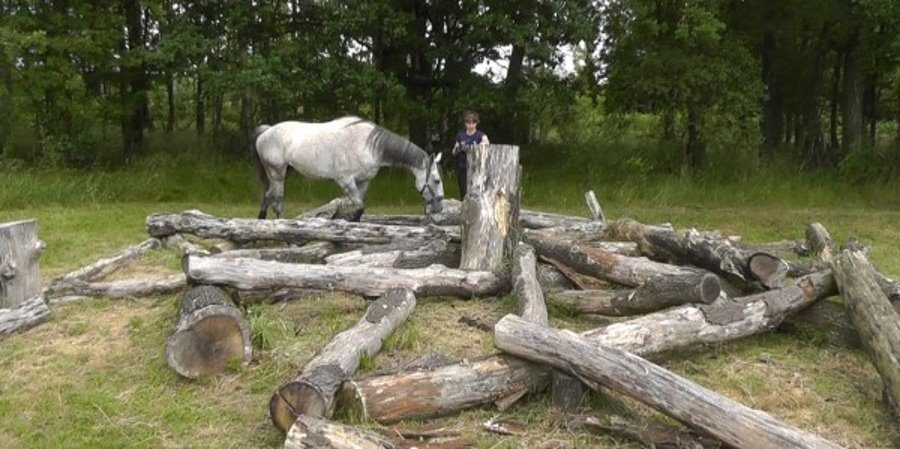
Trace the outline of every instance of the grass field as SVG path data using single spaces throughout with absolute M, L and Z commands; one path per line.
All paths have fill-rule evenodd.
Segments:
M 365 312 L 366 302 L 354 296 L 326 293 L 285 304 L 254 306 L 247 312 L 253 328 L 254 360 L 248 367 L 195 383 L 178 378 L 165 364 L 163 348 L 177 315 L 176 295 L 130 300 L 97 299 L 54 308 L 52 322 L 0 341 L 0 446 L 7 448 L 82 447 L 189 448 L 278 448 L 282 438 L 265 416 L 270 395 L 336 333 L 350 326 Z M 678 177 L 615 180 L 601 172 L 561 177 L 552 166 L 526 174 L 525 207 L 583 215 L 582 189 L 595 188 L 609 218 L 628 216 L 646 222 L 671 222 L 677 227 L 716 229 L 755 242 L 801 238 L 805 224 L 820 220 L 840 243 L 853 235 L 872 247 L 871 259 L 887 275 L 900 278 L 900 225 L 896 188 L 888 185 L 847 186 L 827 177 L 762 175 L 729 182 L 693 181 Z M 129 172 L 96 173 L 0 170 L 0 221 L 37 217 L 47 248 L 41 260 L 44 281 L 146 238 L 144 219 L 150 213 L 198 209 L 217 215 L 252 217 L 256 211 L 259 191 L 241 163 L 222 161 L 207 167 L 155 164 L 151 160 Z M 834 328 L 797 326 L 793 329 L 672 355 L 661 363 L 667 368 L 736 400 L 851 448 L 875 448 L 900 446 L 900 429 L 881 405 L 881 380 L 860 349 L 831 337 Z M 474 357 L 492 350 L 491 335 L 457 322 L 464 315 L 491 324 L 515 308 L 509 299 L 466 301 L 448 298 L 422 298 L 412 318 L 391 337 L 380 354 L 364 364 L 362 373 L 390 367 L 432 350 L 454 358 Z M 640 447 L 623 438 L 567 429 L 560 417 L 549 412 L 547 393 L 520 402 L 504 415 L 486 407 L 434 421 L 471 435 L 477 447 Z M 389 172 L 374 184 L 368 212 L 418 212 L 421 208 L 407 175 Z M 289 179 L 287 212 L 289 216 L 337 195 L 337 188 L 330 184 Z M 495 437 L 481 430 L 480 423 L 498 415 L 530 424 L 525 437 Z M 176 270 L 179 262 L 175 253 L 160 251 L 145 259 L 135 271 Z M 551 310 L 553 326 L 583 330 L 604 323 Z M 600 415 L 610 408 L 599 396 L 591 399 Z M 373 424 L 347 417 L 353 423 L 378 428 Z M 825 305 L 840 310 L 839 301 Z

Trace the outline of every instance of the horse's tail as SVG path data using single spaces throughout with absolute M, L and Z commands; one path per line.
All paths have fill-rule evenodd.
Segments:
M 258 178 L 263 186 L 264 191 L 267 191 L 269 187 L 269 180 L 260 158 L 258 147 L 258 137 L 272 127 L 264 124 L 256 127 L 252 133 L 251 142 L 251 153 L 254 165 L 256 169 Z

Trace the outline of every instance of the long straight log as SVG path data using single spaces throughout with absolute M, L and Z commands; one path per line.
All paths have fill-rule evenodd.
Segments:
M 166 363 L 176 372 L 182 376 L 193 379 L 218 374 L 227 370 L 234 360 L 246 366 L 252 359 L 252 348 L 250 340 L 250 328 L 243 316 L 224 291 L 215 286 L 196 286 L 187 291 L 182 297 L 179 316 L 173 333 L 166 342 Z
M 261 290 L 287 287 L 318 290 L 338 290 L 370 297 L 381 296 L 392 288 L 407 288 L 419 296 L 446 295 L 463 297 L 490 296 L 508 290 L 508 279 L 486 271 L 468 271 L 449 268 L 438 265 L 418 269 L 290 264 L 246 258 L 226 259 L 192 256 L 183 259 L 184 270 L 190 282 L 202 284 L 224 285 L 241 290 Z
M 141 297 L 174 293 L 187 286 L 185 275 L 181 274 L 175 274 L 164 278 L 131 279 L 103 282 L 83 282 L 79 281 L 69 282 L 62 288 L 46 295 L 49 304 L 68 302 L 65 298 L 78 297 L 105 297 L 110 298 Z
M 537 264 L 533 248 L 529 245 L 520 243 L 514 252 L 512 269 L 511 273 L 513 295 L 516 299 L 517 303 L 518 314 L 525 319 L 541 325 L 549 325 L 548 316 L 543 293 L 537 279 Z
M 284 432 L 288 430 L 300 414 L 318 417 L 331 417 L 335 403 L 335 396 L 342 382 L 355 372 L 363 355 L 374 356 L 382 348 L 382 341 L 386 338 L 409 317 L 415 307 L 416 299 L 411 290 L 391 289 L 381 298 L 370 305 L 365 316 L 353 327 L 338 334 L 291 380 L 280 387 L 271 398 L 269 406 L 270 415 L 275 426 Z
M 838 448 L 840 447 L 816 435 L 788 425 L 761 411 L 752 409 L 689 381 L 661 367 L 625 351 L 596 344 L 574 333 L 535 325 L 513 315 L 507 315 L 496 324 L 494 341 L 496 347 L 506 352 L 569 372 L 596 385 L 602 385 L 625 394 L 654 408 L 692 427 L 700 429 L 735 447 L 750 447 L 764 449 L 802 448 Z
M 192 254 L 193 255 L 209 255 L 210 251 L 197 245 L 190 241 L 181 234 L 179 233 L 170 235 L 160 238 L 165 248 L 171 248 L 173 247 L 178 248 L 182 255 Z
M 44 243 L 38 239 L 38 224 L 35 219 L 4 223 L 0 223 L 0 308 L 15 307 L 33 297 L 41 294 L 41 280 L 38 260 L 44 248 Z
M 723 296 L 709 305 L 684 305 L 589 331 L 581 335 L 596 344 L 613 347 L 648 358 L 698 345 L 730 341 L 773 329 L 787 317 L 820 299 L 837 293 L 831 271 L 809 274 L 783 288 L 734 299 Z M 524 388 L 539 388 L 547 383 L 551 371 L 513 357 L 501 355 L 469 362 L 451 364 L 431 369 L 410 370 L 393 374 L 381 375 L 344 383 L 343 402 L 382 424 L 406 419 L 439 416 L 486 404 L 519 392 Z
M 280 248 L 239 249 L 222 252 L 212 255 L 211 257 L 227 259 L 242 258 L 250 258 L 288 263 L 321 263 L 325 261 L 328 256 L 339 253 L 346 250 L 344 246 L 329 242 L 314 242 L 301 246 L 291 246 Z
M 129 247 L 112 256 L 101 259 L 91 264 L 56 278 L 50 283 L 46 289 L 47 293 L 53 294 L 58 291 L 64 291 L 67 285 L 71 283 L 96 281 L 95 280 L 108 276 L 126 265 L 130 261 L 139 258 L 148 252 L 161 246 L 161 241 L 156 238 L 150 238 L 139 244 Z
M 283 449 L 394 449 L 395 445 L 380 435 L 365 431 L 343 424 L 301 414 L 292 425 L 287 433 Z
M 454 232 L 437 227 L 394 226 L 364 223 L 357 223 L 319 218 L 313 218 L 301 220 L 265 220 L 215 217 L 196 210 L 191 210 L 176 214 L 155 214 L 147 217 L 147 228 L 150 236 L 161 237 L 177 233 L 189 233 L 204 238 L 221 238 L 239 242 L 270 240 L 292 243 L 304 243 L 308 241 L 328 241 L 339 243 L 383 244 L 405 242 L 427 242 L 437 238 L 453 237 Z
M 883 380 L 885 388 L 885 395 L 893 411 L 900 417 L 900 314 L 896 313 L 875 277 L 875 269 L 861 253 L 844 250 L 834 258 L 834 272 L 838 286 L 850 312 L 850 317 L 861 338 L 862 343 Z
M 518 241 L 518 233 L 520 182 L 519 147 L 510 145 L 478 145 L 468 152 L 468 191 L 463 201 L 461 211 L 461 238 L 462 242 L 460 268 L 470 270 L 500 271 L 509 261 Z
M 439 264 L 449 267 L 459 267 L 460 253 L 459 245 L 445 240 L 436 240 L 423 245 L 395 249 L 374 247 L 366 248 L 330 255 L 324 259 L 328 265 L 345 266 L 392 267 L 399 268 L 423 268 L 435 264 Z
M 12 308 L 4 308 L 0 309 L 0 339 L 17 332 L 21 332 L 38 325 L 50 319 L 50 311 L 45 302 L 42 296 L 38 295 L 27 300 Z

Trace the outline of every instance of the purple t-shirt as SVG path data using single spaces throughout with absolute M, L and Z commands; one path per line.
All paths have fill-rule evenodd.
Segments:
M 477 130 L 471 135 L 467 134 L 465 130 L 458 132 L 456 137 L 456 141 L 460 146 L 475 145 L 480 144 L 484 136 L 482 132 Z

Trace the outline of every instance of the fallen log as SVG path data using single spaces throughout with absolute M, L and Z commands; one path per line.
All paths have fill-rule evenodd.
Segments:
M 625 351 L 596 344 L 572 332 L 556 330 L 530 323 L 514 315 L 507 315 L 495 325 L 495 346 L 508 353 L 564 370 L 594 385 L 602 385 L 623 393 L 693 427 L 701 430 L 735 447 L 746 447 L 780 449 L 787 447 L 808 448 L 837 448 L 840 447 L 816 435 L 790 426 L 761 411 L 752 409 L 689 381 L 663 368 Z
M 155 237 L 161 237 L 179 233 L 188 233 L 204 238 L 220 238 L 240 242 L 264 240 L 294 243 L 304 243 L 310 241 L 328 241 L 339 243 L 381 244 L 407 242 L 411 244 L 428 242 L 434 239 L 452 237 L 455 231 L 432 226 L 426 227 L 394 226 L 314 218 L 302 220 L 287 220 L 283 219 L 267 220 L 232 218 L 218 218 L 196 210 L 191 210 L 176 214 L 154 214 L 147 217 L 148 235 Z
M 537 270 L 538 281 L 543 291 L 550 291 L 572 289 L 576 287 L 576 284 L 557 268 L 551 264 L 539 262 Z
M 330 255 L 339 253 L 345 250 L 345 246 L 340 245 L 330 242 L 314 242 L 301 246 L 291 246 L 280 248 L 242 249 L 231 250 L 212 255 L 212 257 L 225 259 L 246 258 L 275 261 L 286 263 L 322 263 Z
M 0 338 L 5 337 L 14 333 L 27 330 L 49 320 L 50 318 L 50 311 L 41 295 L 37 295 L 11 308 L 4 308 L 0 309 Z
M 666 449 L 717 449 L 721 447 L 721 442 L 697 435 L 684 428 L 677 428 L 660 420 L 650 419 L 639 416 L 624 416 L 612 414 L 603 416 L 586 416 L 576 418 L 574 425 L 598 429 L 603 431 L 621 434 L 649 448 Z
M 132 246 L 110 257 L 101 259 L 91 264 L 56 278 L 46 287 L 45 292 L 52 295 L 59 291 L 65 291 L 67 284 L 75 282 L 89 282 L 102 278 L 111 274 L 125 266 L 129 262 L 142 256 L 148 252 L 161 246 L 161 241 L 156 238 L 150 238 L 139 244 Z
M 513 257 L 513 264 L 511 272 L 512 282 L 512 291 L 517 303 L 518 314 L 526 320 L 546 326 L 549 322 L 543 293 L 537 279 L 537 264 L 533 248 L 529 245 L 520 243 L 515 250 Z
M 242 306 L 266 301 L 271 304 L 295 300 L 308 295 L 312 295 L 322 293 L 318 290 L 297 288 L 275 288 L 277 289 L 254 290 L 235 290 L 233 294 L 236 303 Z
M 343 424 L 330 421 L 317 417 L 301 415 L 291 424 L 282 449 L 394 449 L 394 445 L 388 440 L 377 434 L 365 431 Z
M 807 247 L 811 256 L 816 257 L 826 262 L 830 262 L 833 260 L 835 253 L 834 243 L 829 233 L 821 223 L 815 222 L 809 224 L 806 229 L 806 233 Z
M 520 187 L 519 147 L 510 145 L 477 145 L 467 152 L 468 164 L 468 191 L 461 206 L 461 250 L 460 269 L 477 270 L 500 271 L 509 261 L 519 239 L 518 235 Z
M 720 297 L 710 305 L 685 305 L 646 315 L 586 332 L 581 335 L 598 345 L 609 346 L 649 358 L 699 345 L 731 341 L 772 329 L 787 317 L 820 299 L 837 293 L 831 271 L 809 274 L 782 288 L 740 298 Z M 466 361 L 427 369 L 412 369 L 397 373 L 374 376 L 345 383 L 342 396 L 345 404 L 380 423 L 395 422 L 399 420 L 439 416 L 490 403 L 526 391 L 534 391 L 548 384 L 550 370 L 514 357 L 498 355 L 471 362 Z
M 38 260 L 45 246 L 44 242 L 38 239 L 38 224 L 35 219 L 5 223 L 0 223 L 0 309 L 14 307 L 32 298 L 41 294 L 41 280 Z
M 230 364 L 236 361 L 246 366 L 252 359 L 252 348 L 250 340 L 250 328 L 243 316 L 224 291 L 215 286 L 195 286 L 183 294 L 178 317 L 173 333 L 166 342 L 166 363 L 179 375 L 192 379 L 219 374 L 227 370 Z
M 181 234 L 177 233 L 160 238 L 165 248 L 175 247 L 179 249 L 182 255 L 186 255 L 190 254 L 195 255 L 209 255 L 210 251 L 197 245 L 190 241 Z
M 459 266 L 460 254 L 459 245 L 445 240 L 437 240 L 414 247 L 403 247 L 398 249 L 382 248 L 367 248 L 330 255 L 325 258 L 325 262 L 329 265 L 342 266 L 360 266 L 406 268 L 423 268 L 435 264 L 453 267 Z
M 184 288 L 187 284 L 184 274 L 175 274 L 164 278 L 131 279 L 105 282 L 93 282 L 71 281 L 62 286 L 57 290 L 46 295 L 48 303 L 52 305 L 57 303 L 70 302 L 64 298 L 79 297 L 105 297 L 110 298 L 141 297 L 174 293 Z
M 419 296 L 434 296 L 443 295 L 464 297 L 489 296 L 508 290 L 508 279 L 486 271 L 469 271 L 449 268 L 438 265 L 418 269 L 290 264 L 246 258 L 224 259 L 196 256 L 189 256 L 183 260 L 184 271 L 191 283 L 228 286 L 240 290 L 261 290 L 277 288 L 293 288 L 343 291 L 369 297 L 381 296 L 392 288 L 407 288 Z
M 860 336 L 861 340 L 884 383 L 885 395 L 893 412 L 900 418 L 900 314 L 896 313 L 875 277 L 875 269 L 861 253 L 844 250 L 833 259 L 834 273 L 841 294 L 850 312 L 851 319 Z
M 393 289 L 386 292 L 384 296 L 370 305 L 365 316 L 359 320 L 355 326 L 338 334 L 311 360 L 304 367 L 292 380 L 279 387 L 270 400 L 269 411 L 273 423 L 280 431 L 287 431 L 298 416 L 331 417 L 335 403 L 335 396 L 342 382 L 356 371 L 363 355 L 374 356 L 381 349 L 383 340 L 387 337 L 409 317 L 415 307 L 416 299 L 411 290 Z
M 607 220 L 605 215 L 599 203 L 593 190 L 591 190 L 585 193 L 585 200 L 591 214 L 592 220 L 598 221 L 605 226 L 607 224 Z

